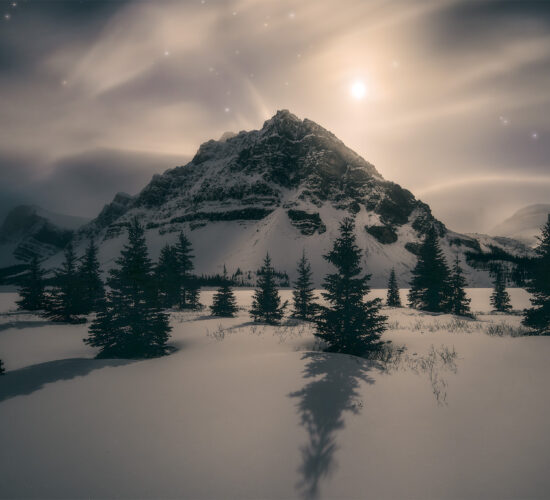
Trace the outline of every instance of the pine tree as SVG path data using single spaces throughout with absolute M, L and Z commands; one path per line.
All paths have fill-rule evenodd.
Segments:
M 297 269 L 298 277 L 294 284 L 293 296 L 294 316 L 303 320 L 308 320 L 313 318 L 316 310 L 316 306 L 314 302 L 314 298 L 311 266 L 307 258 L 304 250 L 301 258 L 298 262 Z
M 155 276 L 161 305 L 166 308 L 179 304 L 180 294 L 180 288 L 179 265 L 176 250 L 176 248 L 167 244 L 161 250 L 158 263 L 155 268 Z
M 457 253 L 449 282 L 449 294 L 447 308 L 452 314 L 460 316 L 471 316 L 470 304 L 471 299 L 467 298 L 465 290 L 467 283 L 460 265 L 459 257 Z
M 506 289 L 506 279 L 502 268 L 499 264 L 494 271 L 494 282 L 493 280 L 494 289 L 490 299 L 491 304 L 496 311 L 503 312 L 510 312 L 512 308 L 510 301 L 510 297 Z
M 233 291 L 231 288 L 229 279 L 227 277 L 227 272 L 224 264 L 223 273 L 223 277 L 221 285 L 213 297 L 213 303 L 210 308 L 213 315 L 223 317 L 234 317 L 238 310 L 235 296 Z
M 329 344 L 329 351 L 351 354 L 360 356 L 378 349 L 381 345 L 380 336 L 386 328 L 385 323 L 387 318 L 380 314 L 381 299 L 364 300 L 370 289 L 368 282 L 370 275 L 359 276 L 362 272 L 360 263 L 361 252 L 356 243 L 353 218 L 344 218 L 340 225 L 340 236 L 335 241 L 332 249 L 324 258 L 336 268 L 337 272 L 326 276 L 324 282 L 325 293 L 322 294 L 329 306 L 319 306 L 320 312 L 316 318 L 317 331 L 315 335 Z
M 444 256 L 438 242 L 438 236 L 433 226 L 428 232 L 419 250 L 419 254 L 417 263 L 412 273 L 412 279 L 408 296 L 410 306 L 417 309 L 435 312 L 444 312 L 448 311 L 449 293 L 449 283 L 450 273 Z
M 81 322 L 84 320 L 80 317 L 82 309 L 80 301 L 82 290 L 81 282 L 76 265 L 77 260 L 72 243 L 70 241 L 65 249 L 65 259 L 61 267 L 55 273 L 55 283 L 52 289 L 46 298 L 44 316 L 54 321 L 73 323 Z
M 193 261 L 192 246 L 190 242 L 183 232 L 181 232 L 176 245 L 176 254 L 178 267 L 179 285 L 179 305 L 181 309 L 196 309 L 200 308 L 199 298 L 200 288 L 196 279 L 192 274 L 194 267 Z
M 38 258 L 35 254 L 31 260 L 28 272 L 24 279 L 22 286 L 19 290 L 20 299 L 17 301 L 18 309 L 33 311 L 39 310 L 43 308 L 45 304 L 44 281 L 44 272 L 41 268 Z
M 105 293 L 104 285 L 101 277 L 100 266 L 98 258 L 98 248 L 91 238 L 89 244 L 86 250 L 78 271 L 78 275 L 80 282 L 80 314 L 87 314 L 98 311 L 103 300 Z
M 91 325 L 85 342 L 91 346 L 101 348 L 98 357 L 129 358 L 148 358 L 166 354 L 170 328 L 168 315 L 161 310 L 153 276 L 153 266 L 148 254 L 143 227 L 135 217 L 128 226 L 128 243 L 123 247 L 120 257 L 116 260 L 117 267 L 111 270 L 107 281 L 109 288 L 103 307 Z
M 387 298 L 387 306 L 392 307 L 402 307 L 399 288 L 398 285 L 394 268 L 392 268 L 389 279 L 388 283 Z
M 275 281 L 275 271 L 271 264 L 270 254 L 266 254 L 263 265 L 258 272 L 257 290 L 255 290 L 250 314 L 254 319 L 254 321 L 263 321 L 269 324 L 278 324 L 284 315 L 284 310 L 287 306 L 287 302 L 281 305 L 281 299 L 278 292 Z
M 532 307 L 525 310 L 522 323 L 539 335 L 550 335 L 550 213 L 547 222 L 543 228 L 538 247 L 536 248 L 537 256 L 529 275 L 527 290 L 532 296 L 531 300 Z

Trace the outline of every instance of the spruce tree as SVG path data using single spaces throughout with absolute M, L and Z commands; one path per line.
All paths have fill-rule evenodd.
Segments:
M 192 246 L 190 242 L 183 232 L 181 232 L 176 245 L 176 255 L 178 268 L 179 284 L 179 305 L 181 309 L 196 309 L 200 308 L 199 298 L 200 288 L 196 279 L 192 273 L 194 266 L 193 261 Z
M 316 336 L 328 343 L 329 351 L 356 355 L 360 356 L 378 349 L 382 343 L 380 339 L 381 335 L 386 328 L 385 323 L 387 318 L 380 314 L 381 300 L 377 299 L 366 301 L 365 297 L 370 290 L 368 283 L 370 275 L 366 274 L 361 277 L 362 271 L 360 263 L 361 251 L 357 246 L 354 230 L 354 221 L 350 218 L 344 218 L 340 225 L 340 235 L 335 241 L 332 249 L 324 258 L 336 268 L 336 273 L 328 274 L 325 278 L 323 295 L 329 306 L 319 306 L 320 311 L 316 318 Z
M 271 264 L 270 254 L 266 254 L 263 265 L 258 272 L 257 288 L 255 290 L 250 314 L 254 319 L 254 321 L 262 321 L 269 324 L 278 324 L 284 315 L 284 310 L 287 305 L 286 301 L 281 306 L 281 299 L 278 292 L 275 281 L 275 271 Z
M 80 277 L 76 265 L 77 261 L 72 242 L 69 242 L 64 253 L 65 259 L 61 267 L 55 271 L 54 286 L 46 298 L 44 316 L 54 321 L 76 323 L 84 321 L 80 316 L 82 312 L 81 301 L 80 303 L 82 289 Z
M 293 296 L 294 316 L 303 320 L 308 320 L 313 318 L 316 310 L 316 306 L 314 302 L 313 284 L 311 266 L 307 258 L 304 250 L 301 258 L 298 262 L 297 269 L 298 276 L 294 284 Z
M 135 217 L 128 226 L 128 240 L 116 262 L 117 267 L 111 270 L 107 282 L 109 289 L 103 307 L 89 328 L 89 336 L 84 341 L 91 346 L 101 348 L 98 357 L 105 358 L 146 358 L 160 356 L 166 354 L 170 328 L 168 315 L 162 311 L 159 303 L 153 276 L 153 266 L 148 254 L 143 227 Z
M 98 258 L 98 248 L 91 238 L 79 268 L 78 273 L 80 284 L 80 300 L 81 314 L 87 314 L 98 311 L 103 300 L 105 293 L 104 284 L 101 278 L 100 264 Z
M 465 290 L 467 283 L 460 265 L 459 257 L 457 253 L 449 282 L 449 292 L 447 308 L 452 314 L 460 316 L 471 316 L 470 304 L 471 299 L 467 298 Z
M 31 259 L 28 272 L 24 279 L 21 287 L 19 290 L 20 299 L 17 301 L 18 309 L 32 311 L 41 310 L 45 304 L 44 281 L 44 271 L 40 268 L 40 263 L 37 256 L 33 255 L 32 259 Z
M 494 282 L 493 280 L 494 289 L 490 299 L 491 304 L 496 311 L 501 312 L 510 312 L 512 308 L 510 301 L 510 297 L 506 289 L 506 279 L 501 265 L 496 265 L 494 272 Z
M 525 310 L 522 323 L 539 335 L 550 335 L 550 213 L 547 222 L 542 229 L 542 234 L 539 238 L 539 244 L 536 250 L 537 256 L 533 264 L 528 281 L 527 291 L 531 293 L 532 297 L 530 300 L 532 307 Z
M 388 282 L 387 299 L 387 306 L 392 307 L 402 307 L 399 288 L 398 285 L 394 268 L 392 268 Z
M 178 258 L 175 247 L 166 244 L 161 250 L 158 263 L 155 268 L 155 276 L 161 305 L 166 308 L 179 304 L 180 294 L 180 282 Z
M 224 264 L 223 272 L 222 283 L 213 297 L 213 302 L 210 308 L 213 315 L 223 317 L 234 317 L 238 310 L 235 295 L 230 285 L 230 281 L 227 277 L 227 272 Z
M 433 226 L 427 233 L 425 238 L 419 250 L 418 261 L 412 273 L 412 277 L 408 298 L 410 306 L 422 310 L 436 312 L 445 312 L 448 310 L 449 296 L 449 269 L 442 251 L 439 245 L 437 234 Z

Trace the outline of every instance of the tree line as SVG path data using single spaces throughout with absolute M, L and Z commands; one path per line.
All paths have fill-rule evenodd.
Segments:
M 28 274 L 19 293 L 18 308 L 40 312 L 53 321 L 76 323 L 85 321 L 84 316 L 95 312 L 85 343 L 99 348 L 99 357 L 148 357 L 166 354 L 170 328 L 166 308 L 197 310 L 203 307 L 200 303 L 200 285 L 193 271 L 193 250 L 190 242 L 182 231 L 175 245 L 164 245 L 156 265 L 149 258 L 144 228 L 135 217 L 128 225 L 128 241 L 124 246 L 114 268 L 109 271 L 105 286 L 101 278 L 97 245 L 91 240 L 80 262 L 76 257 L 72 244 L 67 245 L 61 267 L 55 271 L 54 286 L 47 290 L 44 284 L 44 273 L 37 258 L 31 260 Z M 297 265 L 297 278 L 292 287 L 293 317 L 315 323 L 315 335 L 325 341 L 330 351 L 362 355 L 379 348 L 386 318 L 380 311 L 382 304 L 380 299 L 367 300 L 369 275 L 361 267 L 362 252 L 356 244 L 354 219 L 346 217 L 340 224 L 340 234 L 324 258 L 336 271 L 325 276 L 322 295 L 326 305 L 316 303 L 311 266 L 304 251 Z M 408 301 L 411 307 L 425 311 L 471 316 L 470 301 L 465 292 L 467 284 L 457 255 L 452 266 L 448 266 L 440 246 L 437 232 L 433 228 L 428 231 L 419 248 L 417 263 L 412 272 Z M 524 311 L 523 324 L 537 334 L 550 335 L 550 215 L 543 229 L 527 288 L 532 295 L 532 307 Z M 268 253 L 259 271 L 250 314 L 255 321 L 276 324 L 281 321 L 289 304 L 281 301 L 276 280 L 277 275 Z M 234 317 L 239 309 L 225 266 L 220 284 L 209 310 L 215 316 Z M 501 266 L 494 266 L 494 288 L 490 301 L 496 311 L 509 312 L 511 307 L 504 271 Z M 391 307 L 402 307 L 396 274 L 393 268 L 389 276 L 386 304 Z

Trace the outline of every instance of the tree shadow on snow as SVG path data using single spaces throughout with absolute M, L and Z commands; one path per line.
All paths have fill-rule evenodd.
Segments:
M 309 441 L 301 447 L 302 462 L 298 470 L 300 478 L 296 485 L 302 497 L 307 500 L 313 500 L 319 497 L 321 481 L 332 473 L 336 466 L 335 455 L 338 449 L 337 433 L 344 428 L 344 413 L 359 414 L 363 406 L 359 390 L 362 382 L 373 384 L 374 380 L 368 374 L 372 366 L 367 360 L 352 356 L 337 354 L 311 352 L 304 354 L 303 359 L 308 361 L 304 371 L 304 379 L 312 379 L 309 383 L 299 391 L 290 394 L 289 397 L 298 399 L 297 407 L 301 417 L 301 424 L 308 431 Z
M 6 372 L 0 379 L 0 402 L 21 395 L 28 395 L 43 388 L 47 384 L 63 380 L 68 380 L 78 377 L 84 376 L 95 370 L 110 366 L 119 366 L 129 364 L 137 360 L 121 359 L 102 359 L 72 358 L 41 363 L 15 370 Z

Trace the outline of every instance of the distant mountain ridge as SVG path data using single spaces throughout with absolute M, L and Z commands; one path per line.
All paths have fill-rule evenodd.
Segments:
M 34 205 L 19 205 L 9 212 L 0 227 L 0 257 L 3 266 L 12 265 L 29 260 L 32 255 L 37 255 L 43 259 L 59 252 L 73 236 L 75 230 L 90 220 L 85 218 L 51 212 Z
M 477 235 L 464 235 L 452 232 L 433 216 L 429 206 L 414 197 L 411 192 L 383 178 L 372 164 L 360 157 L 329 131 L 309 119 L 302 120 L 286 110 L 279 111 L 258 130 L 225 133 L 219 141 L 211 140 L 201 145 L 191 162 L 156 176 L 136 197 L 119 193 L 110 204 L 106 205 L 98 216 L 77 231 L 75 241 L 80 253 L 89 238 L 95 238 L 100 246 L 100 259 L 105 269 L 112 266 L 125 240 L 125 226 L 132 217 L 138 217 L 145 227 L 152 258 L 156 259 L 163 244 L 174 242 L 180 230 L 187 233 L 194 247 L 196 273 L 215 274 L 226 265 L 230 274 L 236 271 L 255 272 L 268 251 L 277 270 L 288 272 L 293 279 L 296 262 L 304 250 L 308 253 L 318 285 L 329 268 L 323 258 L 337 234 L 340 220 L 347 215 L 355 218 L 358 245 L 367 252 L 364 259 L 374 286 L 385 286 L 391 267 L 395 268 L 401 286 L 406 285 L 416 260 L 417 248 L 428 228 L 435 227 L 442 239 L 442 246 L 450 261 L 457 252 L 464 259 L 467 252 L 480 252 L 498 248 L 510 253 L 521 254 L 530 251 L 517 241 Z M 471 284 L 475 286 L 490 284 L 487 272 L 465 265 L 465 270 Z M 54 266 L 61 256 L 55 256 L 45 264 Z
M 534 204 L 522 208 L 516 212 L 511 216 L 493 228 L 489 233 L 496 236 L 504 236 L 516 239 L 532 247 L 536 246 L 538 242 L 537 237 L 540 235 L 542 226 L 545 224 L 550 213 L 550 204 Z

